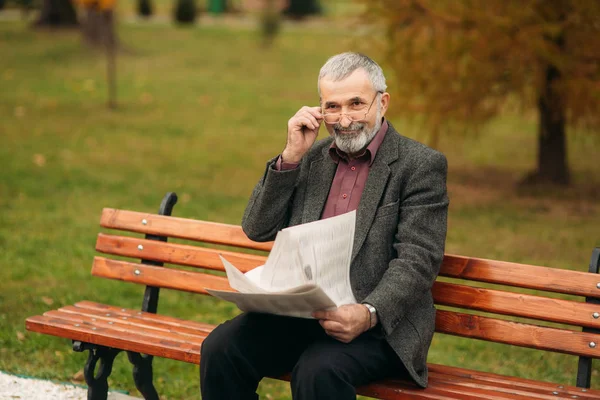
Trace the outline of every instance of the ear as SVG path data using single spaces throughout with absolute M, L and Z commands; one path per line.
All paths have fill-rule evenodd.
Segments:
M 390 95 L 388 92 L 384 92 L 381 96 L 380 102 L 381 106 L 381 116 L 384 117 L 387 110 L 389 105 Z

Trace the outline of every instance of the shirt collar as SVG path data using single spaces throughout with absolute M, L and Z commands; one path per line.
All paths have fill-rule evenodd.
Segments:
M 383 122 L 379 130 L 375 136 L 371 141 L 363 152 L 354 159 L 360 159 L 367 158 L 369 166 L 371 166 L 375 158 L 377 152 L 383 140 L 388 129 L 388 124 L 386 119 L 382 117 Z M 340 159 L 348 160 L 347 154 L 339 149 L 336 144 L 334 139 L 329 149 L 329 153 L 331 157 L 336 164 L 338 164 Z

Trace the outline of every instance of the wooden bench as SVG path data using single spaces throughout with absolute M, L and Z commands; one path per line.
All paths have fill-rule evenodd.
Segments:
M 578 356 L 576 386 L 543 382 L 441 365 L 430 364 L 429 387 L 424 390 L 409 382 L 398 380 L 387 380 L 359 388 L 359 394 L 379 398 L 396 399 L 600 399 L 600 390 L 590 390 L 592 359 L 600 357 L 600 278 L 597 274 L 600 257 L 600 249 L 594 249 L 589 273 L 457 256 L 446 255 L 439 275 L 450 279 L 438 279 L 433 289 L 437 306 L 436 332 Z M 106 399 L 108 387 L 107 380 L 115 355 L 125 350 L 134 366 L 134 381 L 145 399 L 159 399 L 152 383 L 152 355 L 199 364 L 201 343 L 214 326 L 197 321 L 189 321 L 156 314 L 159 288 L 206 294 L 204 288 L 229 289 L 225 276 L 164 267 L 163 263 L 216 271 L 223 270 L 217 254 L 221 253 L 240 269 L 247 271 L 264 263 L 266 257 L 235 251 L 225 251 L 199 246 L 168 243 L 167 237 L 177 238 L 238 248 L 268 251 L 272 243 L 257 243 L 249 240 L 238 226 L 170 217 L 177 196 L 170 193 L 163 200 L 159 215 L 106 208 L 102 212 L 101 227 L 144 234 L 145 238 L 99 233 L 95 249 L 102 253 L 142 259 L 141 263 L 116 260 L 99 256 L 94 258 L 91 275 L 146 285 L 142 311 L 86 301 L 28 318 L 26 324 L 28 330 L 71 339 L 75 351 L 90 350 L 84 374 L 89 387 L 88 399 Z M 568 300 L 541 294 L 516 293 L 513 288 L 525 288 L 577 296 L 578 300 Z M 481 282 L 502 285 L 509 290 L 481 287 Z M 519 318 L 514 322 L 490 313 Z

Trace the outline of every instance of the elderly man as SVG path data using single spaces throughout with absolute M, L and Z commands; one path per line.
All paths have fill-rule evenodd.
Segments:
M 427 385 L 427 354 L 434 330 L 435 314 L 431 290 L 443 257 L 446 232 L 448 200 L 446 190 L 447 161 L 442 154 L 399 134 L 384 117 L 390 100 L 382 70 L 373 60 L 361 54 L 343 53 L 330 58 L 321 69 L 319 76 L 320 107 L 302 107 L 288 122 L 287 143 L 282 153 L 268 162 L 263 176 L 253 191 L 242 221 L 243 229 L 251 239 L 259 241 L 273 240 L 280 229 L 357 210 L 357 218 L 350 274 L 352 289 L 358 304 L 345 305 L 333 311 L 314 312 L 314 320 L 253 313 L 245 313 L 217 327 L 204 342 L 201 353 L 200 375 L 202 399 L 257 399 L 256 388 L 264 376 L 280 376 L 291 371 L 291 386 L 293 399 L 355 399 L 357 387 L 386 377 L 403 376 L 423 387 Z M 324 124 L 331 137 L 316 142 L 319 129 Z

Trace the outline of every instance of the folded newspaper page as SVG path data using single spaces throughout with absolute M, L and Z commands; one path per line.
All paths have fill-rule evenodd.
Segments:
M 287 228 L 279 232 L 265 264 L 244 274 L 221 256 L 230 285 L 236 292 L 206 289 L 211 295 L 236 304 L 240 310 L 306 318 L 312 318 L 311 313 L 317 310 L 333 309 L 342 305 L 356 303 L 350 284 L 350 266 L 355 228 L 356 212 L 353 211 L 339 216 Z

